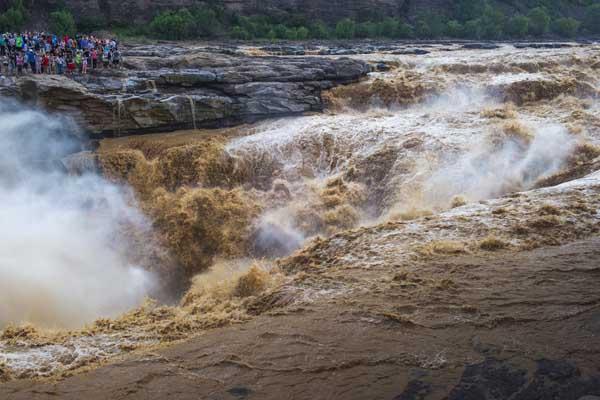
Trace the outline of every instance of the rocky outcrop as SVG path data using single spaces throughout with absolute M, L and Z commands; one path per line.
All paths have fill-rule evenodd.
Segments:
M 217 127 L 255 121 L 260 119 L 320 111 L 323 107 L 321 91 L 339 84 L 357 81 L 369 71 L 369 66 L 361 61 L 310 57 L 295 58 L 253 57 L 223 54 L 201 50 L 155 46 L 138 46 L 125 51 L 125 67 L 120 70 L 101 70 L 86 76 L 26 75 L 19 78 L 6 78 L 0 82 L 0 93 L 18 98 L 28 103 L 73 117 L 77 123 L 94 137 L 100 137 L 200 127 Z

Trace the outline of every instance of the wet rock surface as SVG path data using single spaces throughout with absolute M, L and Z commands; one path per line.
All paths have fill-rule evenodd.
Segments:
M 369 71 L 369 66 L 364 62 L 346 59 L 253 57 L 239 54 L 224 54 L 224 50 L 213 52 L 207 48 L 200 49 L 154 45 L 129 47 L 123 52 L 125 59 L 124 68 L 117 70 L 100 70 L 86 76 L 77 75 L 72 78 L 65 76 L 29 75 L 18 78 L 5 78 L 2 82 L 2 93 L 45 108 L 50 111 L 72 116 L 82 128 L 97 137 L 201 127 L 215 127 L 322 110 L 321 92 L 335 85 L 357 81 Z
M 438 328 L 412 324 L 398 315 L 407 312 L 406 297 L 397 291 L 381 288 L 377 292 L 363 293 L 361 302 L 386 300 L 385 306 L 397 313 L 369 312 L 349 300 L 321 300 L 305 306 L 287 306 L 259 317 L 245 324 L 214 330 L 167 349 L 132 356 L 107 366 L 54 383 L 15 381 L 0 386 L 0 396 L 4 399 L 135 399 L 195 399 L 204 397 L 218 399 L 277 399 L 293 397 L 299 399 L 343 398 L 348 399 L 509 399 L 530 400 L 539 399 L 590 400 L 600 396 L 600 373 L 597 362 L 598 339 L 591 327 L 599 320 L 597 304 L 569 317 L 537 320 L 508 320 L 490 327 L 477 326 L 457 319 L 455 325 Z M 505 280 L 519 279 L 517 271 L 560 271 L 567 265 L 577 265 L 582 274 L 595 274 L 599 243 L 597 238 L 547 250 L 543 249 L 525 252 L 517 256 L 507 253 L 478 259 L 486 271 L 502 275 Z M 443 264 L 455 271 L 472 269 L 475 260 L 459 256 L 446 259 Z M 451 316 L 453 309 L 444 307 L 439 298 L 445 290 L 430 293 L 430 300 L 439 304 L 439 315 Z M 455 304 L 470 301 L 457 290 L 450 297 Z M 541 272 L 540 279 L 550 278 Z

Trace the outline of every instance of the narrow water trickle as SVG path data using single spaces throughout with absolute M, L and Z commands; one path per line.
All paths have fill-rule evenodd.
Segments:
M 117 100 L 116 115 L 116 125 L 117 135 L 121 135 L 121 125 L 122 113 L 123 103 L 122 99 L 118 98 Z
M 193 129 L 197 131 L 196 116 L 195 103 L 194 99 L 190 96 L 186 96 L 189 101 L 192 119 Z
M 155 80 L 148 80 L 147 82 L 146 80 L 147 87 L 151 90 L 153 94 L 157 94 L 158 91 L 157 88 Z

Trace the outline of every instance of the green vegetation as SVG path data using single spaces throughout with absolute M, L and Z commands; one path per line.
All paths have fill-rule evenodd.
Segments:
M 547 33 L 550 25 L 551 19 L 548 13 L 545 8 L 541 7 L 536 7 L 529 12 L 528 16 L 530 21 L 529 24 L 529 33 L 535 36 L 541 36 Z
M 71 13 L 67 11 L 63 10 L 64 11 L 55 11 L 50 14 L 50 28 L 52 32 L 58 35 L 63 36 L 65 35 L 74 36 L 77 32 L 75 21 Z
M 22 0 L 15 0 L 11 2 L 11 6 L 4 13 L 0 14 L 0 30 L 5 31 L 20 31 L 24 26 L 28 18 L 28 14 Z
M 587 30 L 591 33 L 600 34 L 600 2 L 595 3 L 586 8 L 586 16 L 584 20 L 584 25 Z
M 110 29 L 124 36 L 140 36 L 171 40 L 187 40 L 206 38 L 229 38 L 243 40 L 261 39 L 268 40 L 351 39 L 358 38 L 419 39 L 451 38 L 493 40 L 550 37 L 572 38 L 582 35 L 600 34 L 600 0 L 526 0 L 519 2 L 504 0 L 456 0 L 449 9 L 430 9 L 419 14 L 393 17 L 376 10 L 366 11 L 355 20 L 345 18 L 331 24 L 309 18 L 305 15 L 282 11 L 272 15 L 240 16 L 224 7 L 221 0 L 207 0 L 194 8 L 183 8 L 158 12 L 150 22 L 142 25 L 110 26 L 102 17 L 81 17 L 75 22 L 70 12 L 58 5 L 64 4 L 59 0 L 56 11 L 50 13 L 49 28 L 58 33 L 91 32 L 104 29 Z M 22 0 L 13 0 L 0 16 L 0 29 L 6 31 L 19 31 L 26 27 L 29 14 Z

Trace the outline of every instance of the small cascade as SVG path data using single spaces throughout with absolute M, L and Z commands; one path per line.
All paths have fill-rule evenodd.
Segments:
M 125 94 L 126 92 L 127 94 L 127 90 L 128 78 L 123 78 L 122 81 L 121 93 Z
M 123 107 L 123 103 L 122 99 L 118 98 L 117 97 L 115 112 L 115 122 L 117 135 L 120 136 L 121 132 L 121 122 L 123 111 L 122 113 Z
M 149 80 L 147 81 L 146 82 L 147 86 L 149 90 L 151 90 L 153 94 L 157 94 L 158 92 L 155 80 Z
M 193 127 L 194 130 L 197 130 L 196 117 L 195 102 L 194 100 L 190 95 L 186 96 L 189 101 L 191 112 Z

